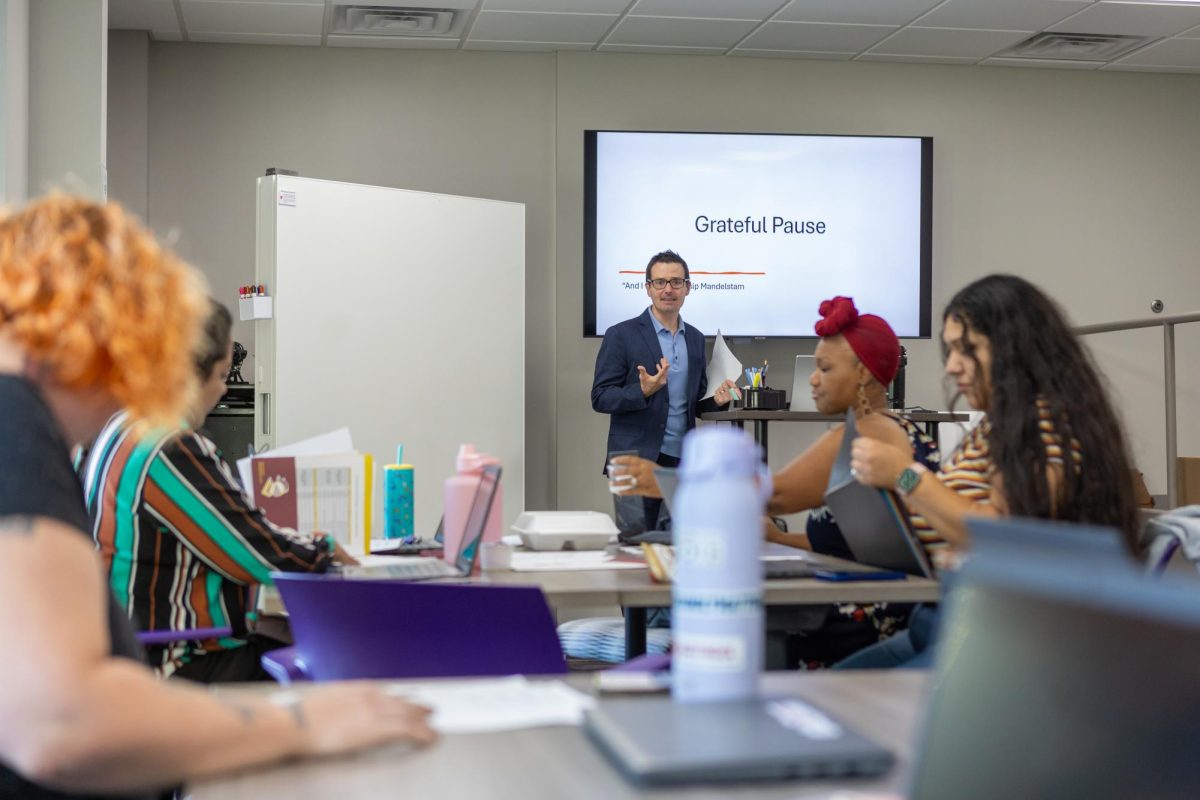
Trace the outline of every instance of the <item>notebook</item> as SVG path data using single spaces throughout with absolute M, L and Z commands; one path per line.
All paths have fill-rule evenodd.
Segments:
M 895 760 L 885 748 L 851 730 L 821 710 L 796 698 L 773 698 L 731 702 L 679 704 L 667 697 L 603 698 L 585 717 L 585 730 L 602 751 L 634 782 L 648 785 L 833 776 L 873 776 L 889 770 Z
M 789 410 L 795 412 L 814 412 L 818 410 L 812 397 L 811 375 L 815 368 L 815 356 L 809 355 L 796 355 L 795 360 L 795 368 Z
M 833 467 L 824 499 L 856 561 L 883 569 L 898 571 L 917 576 L 932 577 L 933 573 L 924 549 L 912 528 L 905 506 L 893 492 L 861 484 L 851 473 L 850 454 L 853 440 L 858 434 L 853 410 L 847 410 L 842 446 Z
M 1020 520 L 969 523 L 974 540 L 971 555 L 950 597 L 939 648 L 939 661 L 908 796 L 925 800 L 1010 800 L 1014 798 L 1150 798 L 1173 800 L 1196 797 L 1200 771 L 1194 747 L 1200 739 L 1200 682 L 1195 677 L 1200 658 L 1200 597 L 1193 583 L 1151 579 L 1118 550 L 1118 533 L 1095 528 L 1064 529 Z M 1021 544 L 998 544 L 1002 525 L 1021 538 Z
M 341 574 L 347 577 L 410 580 L 423 580 L 446 577 L 466 577 L 471 574 L 478 556 L 483 535 L 501 474 L 500 466 L 491 465 L 484 468 L 465 526 L 455 563 L 452 567 L 441 559 L 430 557 L 401 557 L 390 563 L 374 563 L 340 568 Z

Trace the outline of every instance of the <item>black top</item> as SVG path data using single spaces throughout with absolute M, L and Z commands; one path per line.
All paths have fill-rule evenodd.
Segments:
M 69 460 L 69 450 L 40 392 L 29 382 L 16 376 L 0 375 L 0 517 L 27 516 L 52 518 L 72 527 L 91 545 L 89 526 L 82 488 Z M 111 595 L 105 590 L 113 654 L 141 661 L 141 652 L 127 619 Z M 42 788 L 26 781 L 0 763 L 0 798 L 75 798 L 82 797 Z M 20 534 L 0 531 L 0 536 Z

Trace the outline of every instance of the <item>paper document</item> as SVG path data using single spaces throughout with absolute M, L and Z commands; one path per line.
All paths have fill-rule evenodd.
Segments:
M 717 389 L 723 381 L 728 380 L 736 381 L 741 377 L 743 370 L 743 365 L 732 352 L 718 329 L 714 341 L 712 356 L 707 368 L 707 392 L 702 399 L 713 397 Z
M 560 725 L 581 725 L 585 710 L 595 705 L 592 697 L 559 681 L 529 681 L 520 675 L 507 678 L 415 684 L 391 684 L 386 691 L 434 709 L 430 725 L 443 734 L 479 733 Z
M 511 569 L 516 572 L 610 570 L 631 569 L 647 569 L 646 564 L 622 560 L 617 560 L 603 551 L 555 551 L 523 552 L 519 551 L 512 554 Z
M 270 455 L 279 457 L 317 455 L 332 453 L 345 453 L 354 451 L 351 434 L 348 428 L 345 427 L 269 451 Z M 251 458 L 248 456 L 237 460 L 236 464 L 243 487 L 250 493 L 251 482 Z

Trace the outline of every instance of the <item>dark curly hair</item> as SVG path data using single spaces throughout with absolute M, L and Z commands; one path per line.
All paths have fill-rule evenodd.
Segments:
M 1069 328 L 1063 313 L 1056 304 L 1032 283 L 1013 275 L 990 275 L 974 282 L 957 293 L 946 307 L 942 321 L 953 319 L 964 326 L 962 349 L 976 363 L 976 381 L 982 377 L 970 337 L 976 333 L 988 337 L 991 353 L 988 443 L 994 467 L 1002 478 L 1005 497 L 1012 515 L 1058 519 L 1118 527 L 1132 553 L 1141 554 L 1129 457 L 1120 422 L 1109 401 L 1105 385 L 1091 357 Z M 1043 405 L 1062 443 L 1066 467 L 1054 497 L 1047 480 L 1047 455 L 1039 429 L 1039 402 Z M 1070 443 L 1074 443 L 1083 458 L 1078 469 L 1071 469 Z

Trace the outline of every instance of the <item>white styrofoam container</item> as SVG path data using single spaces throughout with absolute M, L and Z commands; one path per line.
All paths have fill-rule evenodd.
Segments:
M 545 551 L 574 550 L 602 550 L 619 532 L 615 524 L 608 514 L 592 511 L 527 511 L 519 515 L 512 525 L 512 530 L 520 536 L 524 546 L 531 550 Z

